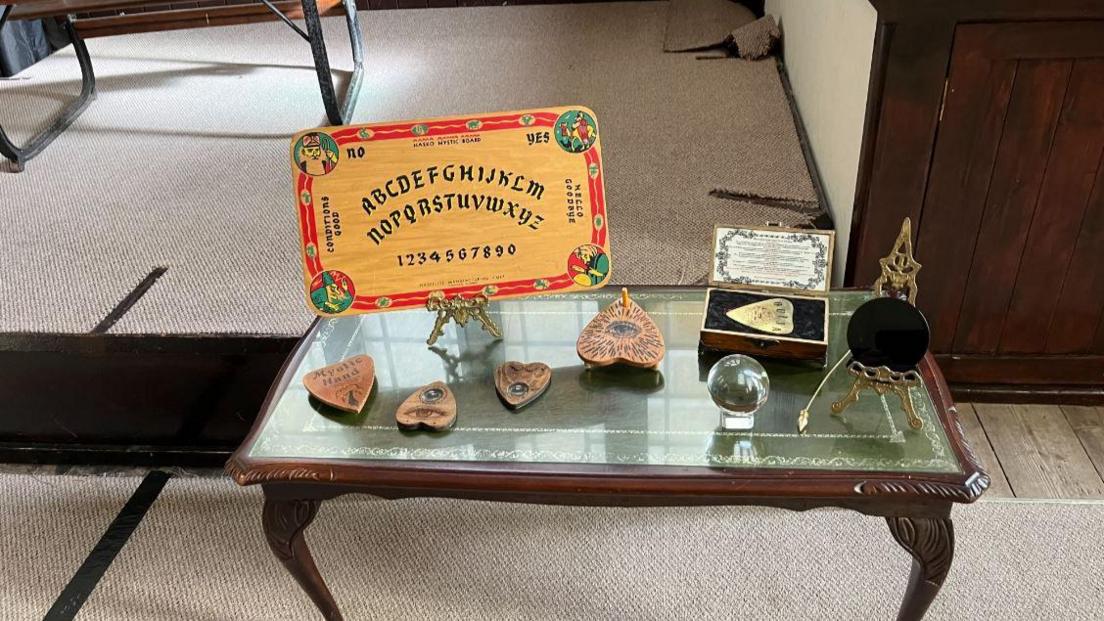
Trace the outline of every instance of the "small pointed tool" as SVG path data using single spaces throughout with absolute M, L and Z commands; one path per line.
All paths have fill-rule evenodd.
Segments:
M 726 316 L 736 322 L 764 332 L 780 335 L 791 334 L 794 328 L 793 318 L 794 314 L 793 304 L 790 300 L 782 298 L 771 298 L 736 308 L 727 312 Z
M 618 364 L 651 369 L 657 368 L 665 353 L 665 346 L 662 334 L 650 316 L 629 297 L 627 289 L 622 288 L 620 298 L 597 315 L 582 331 L 577 341 L 577 354 L 588 366 L 603 367 Z
M 338 409 L 352 413 L 357 413 L 363 408 L 371 393 L 374 383 L 374 362 L 370 356 L 361 354 L 315 370 L 306 374 L 303 379 L 303 384 L 310 393 L 321 402 Z
M 498 394 L 507 407 L 515 410 L 520 409 L 538 398 L 547 389 L 550 384 L 552 370 L 548 365 L 540 362 L 526 364 L 515 361 L 509 361 L 497 367 L 494 374 L 496 390 Z
M 454 425 L 457 415 L 456 401 L 454 395 L 444 382 L 437 381 L 420 388 L 407 398 L 398 408 L 395 414 L 396 422 L 401 429 L 408 430 L 417 430 L 440 431 L 448 429 Z

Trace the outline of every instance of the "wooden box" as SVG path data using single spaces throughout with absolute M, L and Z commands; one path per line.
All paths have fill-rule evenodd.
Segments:
M 742 353 L 759 357 L 818 362 L 822 367 L 827 361 L 829 302 L 828 298 L 835 231 L 773 227 L 742 227 L 716 227 L 713 236 L 713 258 L 700 339 L 704 347 L 725 352 Z M 754 304 L 759 304 L 744 311 L 744 319 L 750 319 L 752 325 L 735 320 L 729 313 Z

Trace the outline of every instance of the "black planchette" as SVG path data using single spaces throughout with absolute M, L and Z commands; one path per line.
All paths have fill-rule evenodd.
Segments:
M 915 369 L 926 353 L 930 342 L 930 330 L 926 319 L 921 311 L 907 302 L 896 298 L 884 297 L 868 301 L 855 310 L 848 325 L 847 334 L 848 345 L 855 360 L 867 367 L 883 366 L 897 372 L 904 372 Z

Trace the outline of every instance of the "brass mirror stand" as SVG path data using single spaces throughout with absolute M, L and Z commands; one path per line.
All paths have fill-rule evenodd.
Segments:
M 831 410 L 835 416 L 841 414 L 856 401 L 863 390 L 870 389 L 880 396 L 892 391 L 899 396 L 910 427 L 918 430 L 923 427 L 923 422 L 916 414 L 909 390 L 910 386 L 919 385 L 919 376 L 915 370 L 898 372 L 885 367 L 868 367 L 852 359 L 848 365 L 848 370 L 855 378 L 850 390 L 843 398 L 831 404 Z M 880 260 L 881 274 L 873 286 L 875 295 L 881 297 L 896 297 L 915 305 L 917 290 L 916 276 L 922 265 L 914 259 L 911 237 L 911 220 L 906 217 L 890 254 Z M 800 429 L 805 426 L 799 421 Z
M 437 316 L 432 332 L 426 342 L 431 346 L 435 344 L 438 338 L 444 334 L 444 327 L 450 320 L 454 320 L 462 328 L 473 317 L 479 321 L 483 329 L 496 338 L 502 338 L 501 330 L 487 314 L 486 308 L 490 298 L 482 294 L 478 294 L 469 299 L 459 294 L 450 300 L 441 292 L 436 292 L 430 295 L 426 303 L 427 311 L 436 312 Z
M 857 401 L 861 392 L 866 389 L 870 389 L 880 396 L 892 391 L 899 397 L 910 427 L 917 430 L 922 429 L 924 422 L 916 415 L 909 388 L 920 384 L 919 375 L 913 370 L 902 373 L 896 372 L 886 367 L 868 367 L 852 359 L 847 370 L 856 377 L 847 395 L 830 405 L 833 415 L 839 415 L 848 407 Z

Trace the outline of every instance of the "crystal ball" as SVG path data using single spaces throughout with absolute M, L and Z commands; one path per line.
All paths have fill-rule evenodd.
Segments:
M 751 357 L 739 354 L 733 354 L 720 359 L 711 369 L 707 378 L 707 388 L 714 402 L 723 410 L 735 413 L 752 413 L 759 409 L 768 399 L 770 384 L 768 374 L 760 363 Z

